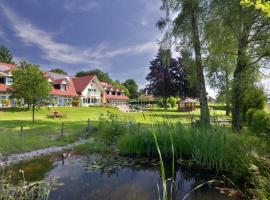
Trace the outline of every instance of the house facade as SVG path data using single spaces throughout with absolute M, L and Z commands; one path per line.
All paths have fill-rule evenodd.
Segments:
M 74 77 L 73 80 L 77 94 L 79 97 L 79 99 L 81 106 L 85 106 L 84 107 L 92 105 L 100 105 L 104 103 L 104 90 L 100 82 L 96 76 L 94 75 L 87 75 L 89 76 L 78 77 Z
M 0 62 L 0 107 L 8 107 L 12 106 L 16 104 L 16 100 L 14 99 L 10 99 L 11 94 L 10 94 L 8 90 L 9 90 L 12 84 L 13 80 L 12 71 L 16 66 L 13 64 L 8 64 Z
M 80 77 L 72 77 L 67 75 L 50 72 L 44 72 L 44 76 L 52 86 L 52 89 L 49 94 L 50 94 L 46 105 L 55 106 L 72 106 L 73 101 L 77 101 L 79 106 L 101 105 L 104 104 L 113 105 L 126 104 L 129 99 L 124 93 L 125 92 L 121 89 L 114 88 L 111 84 L 99 81 L 96 75 L 91 75 Z M 17 65 L 8 64 L 4 63 L 0 63 L 0 107 L 5 107 L 16 106 L 16 99 L 11 99 L 9 90 L 12 86 L 13 78 L 12 71 Z
M 102 86 L 104 90 L 104 95 L 105 103 L 108 104 L 113 105 L 117 105 L 126 104 L 129 99 L 124 93 L 124 89 L 114 88 L 112 84 L 104 82 L 101 82 Z
M 51 89 L 49 100 L 49 104 L 55 106 L 69 106 L 71 105 L 74 98 L 78 97 L 72 78 L 67 75 L 59 74 L 51 72 L 45 72 L 44 75 L 52 86 L 52 91 Z

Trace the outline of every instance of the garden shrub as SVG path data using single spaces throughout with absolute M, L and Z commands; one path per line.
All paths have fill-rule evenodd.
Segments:
M 175 107 L 177 102 L 176 98 L 172 97 L 171 97 L 169 98 L 168 99 L 168 104 L 172 105 L 171 106 L 171 108 L 174 108 Z
M 253 116 L 256 111 L 259 111 L 256 109 L 251 108 L 247 111 L 246 115 L 246 119 L 248 126 L 252 126 L 251 125 L 253 119 Z
M 267 101 L 267 99 L 264 93 L 263 89 L 255 87 L 251 87 L 253 88 L 249 88 L 247 93 L 243 96 L 243 108 L 242 106 L 243 119 L 244 121 L 248 120 L 246 118 L 246 114 L 249 109 L 253 109 L 262 110 L 264 109 Z
M 127 124 L 119 120 L 117 114 L 113 113 L 108 111 L 106 115 L 101 114 L 100 117 L 98 127 L 99 134 L 104 140 L 107 145 L 111 144 L 115 142 L 119 136 L 124 135 L 127 131 Z
M 264 111 L 258 110 L 256 111 L 255 111 L 252 118 L 251 127 L 252 131 L 254 131 L 256 133 L 270 133 L 270 115 Z

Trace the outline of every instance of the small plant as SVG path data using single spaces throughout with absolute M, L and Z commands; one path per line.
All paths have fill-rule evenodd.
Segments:
M 2 171 L 2 175 L 0 178 L 0 199 L 9 200 L 48 200 L 50 193 L 54 187 L 60 185 L 57 178 L 52 178 L 51 182 L 41 181 L 37 182 L 29 183 L 25 181 L 24 171 L 23 170 L 19 170 L 19 174 L 20 172 L 22 176 L 22 181 L 17 185 L 12 184 L 10 179 L 12 178 L 10 177 L 6 178 L 4 172 L 4 168 Z
M 250 125 L 253 132 L 254 131 L 256 133 L 270 133 L 270 117 L 269 113 L 267 113 L 264 111 L 258 110 L 254 112 L 252 116 L 252 120 Z

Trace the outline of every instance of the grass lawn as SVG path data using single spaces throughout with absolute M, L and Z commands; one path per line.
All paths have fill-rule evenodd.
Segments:
M 0 153 L 5 154 L 9 154 L 28 151 L 53 146 L 59 146 L 76 141 L 87 126 L 87 122 L 88 118 L 93 123 L 99 120 L 101 115 L 105 115 L 109 112 L 115 113 L 121 121 L 135 121 L 143 123 L 153 123 L 166 120 L 167 121 L 189 123 L 190 121 L 190 113 L 180 113 L 175 110 L 171 110 L 167 112 L 161 109 L 142 113 L 124 113 L 115 108 L 105 107 L 86 107 L 80 108 L 60 107 L 58 108 L 41 108 L 36 111 L 36 123 L 33 125 L 31 121 L 31 111 L 21 110 L 23 111 L 17 110 L 0 111 Z M 62 119 L 51 119 L 47 118 L 47 114 L 52 113 L 55 109 L 66 115 L 66 117 Z M 224 111 L 214 110 L 216 111 L 211 111 L 212 115 L 219 116 L 223 116 L 225 115 Z M 199 118 L 199 110 L 191 113 L 195 118 Z M 64 124 L 64 136 L 61 138 L 61 131 L 62 121 Z M 23 126 L 23 132 L 22 143 L 20 139 L 20 127 Z

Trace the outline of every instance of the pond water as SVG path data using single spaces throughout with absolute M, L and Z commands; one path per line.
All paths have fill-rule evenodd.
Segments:
M 71 200 L 140 200 L 159 200 L 157 185 L 162 185 L 159 170 L 159 166 L 144 167 L 140 166 L 126 166 L 124 167 L 118 166 L 117 169 L 109 170 L 98 169 L 92 170 L 87 170 L 87 161 L 86 157 L 74 156 L 64 161 L 64 163 L 60 161 L 54 163 L 54 168 L 46 174 L 46 180 L 56 176 L 59 177 L 59 181 L 63 183 L 63 185 L 56 188 L 51 194 L 49 199 L 52 200 L 58 199 Z M 180 200 L 194 188 L 200 184 L 212 179 L 214 177 L 212 173 L 212 177 L 207 171 L 192 170 L 181 167 L 176 167 L 176 178 L 174 192 L 174 199 Z M 210 183 L 192 193 L 187 199 L 192 200 L 232 200 L 241 199 L 238 194 L 235 194 L 235 190 L 224 187 L 224 184 L 210 184 Z

